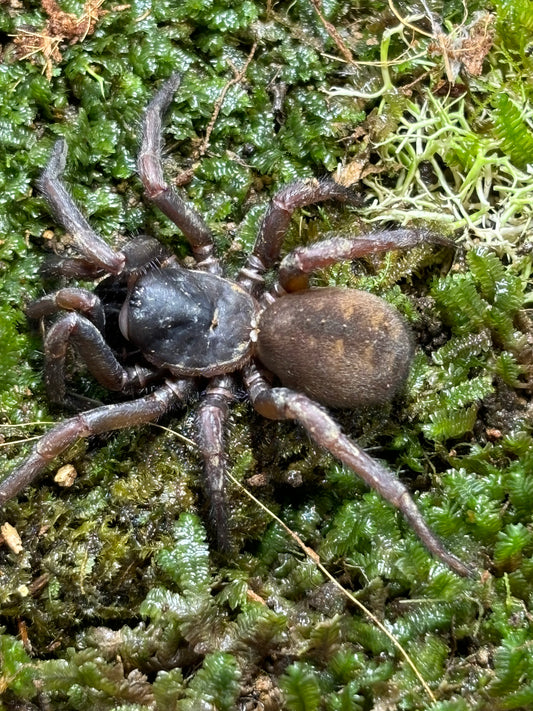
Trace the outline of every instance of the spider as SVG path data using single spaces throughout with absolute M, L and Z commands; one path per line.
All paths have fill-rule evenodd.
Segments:
M 446 549 L 427 524 L 403 483 L 344 434 L 325 408 L 355 408 L 389 402 L 405 383 L 413 353 L 413 337 L 398 312 L 383 300 L 367 292 L 340 288 L 309 288 L 308 279 L 314 270 L 372 253 L 408 248 L 423 243 L 450 244 L 445 238 L 420 230 L 384 230 L 351 239 L 336 237 L 293 250 L 279 262 L 282 243 L 295 209 L 327 200 L 354 202 L 353 193 L 331 180 L 301 180 L 280 189 L 269 203 L 253 248 L 235 280 L 225 279 L 206 221 L 165 182 L 162 169 L 161 134 L 163 117 L 181 81 L 175 74 L 158 91 L 146 109 L 137 169 L 148 197 L 175 223 L 189 242 L 196 265 L 187 269 L 155 239 L 141 235 L 116 252 L 92 230 L 62 182 L 68 147 L 63 139 L 57 142 L 38 185 L 56 217 L 72 237 L 79 256 L 62 259 L 56 268 L 64 276 L 100 280 L 94 292 L 80 288 L 63 288 L 36 301 L 27 308 L 29 317 L 40 319 L 60 314 L 45 335 L 45 385 L 52 402 L 80 406 L 80 400 L 66 392 L 66 351 L 73 346 L 95 380 L 108 389 L 136 398 L 85 410 L 53 427 L 39 440 L 27 458 L 0 485 L 0 505 L 29 485 L 53 459 L 79 438 L 154 421 L 175 406 L 184 406 L 193 395 L 201 393 L 197 417 L 198 444 L 202 455 L 211 520 L 220 548 L 230 546 L 225 501 L 224 426 L 240 374 L 252 405 L 264 417 L 277 420 L 293 419 L 306 429 L 311 438 L 334 455 L 402 513 L 429 551 L 461 576 L 470 575 L 470 569 Z M 270 290 L 265 286 L 264 273 L 279 264 L 278 280 Z

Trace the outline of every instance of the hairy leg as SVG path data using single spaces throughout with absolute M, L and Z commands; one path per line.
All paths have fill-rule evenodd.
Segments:
M 101 268 L 106 272 L 116 275 L 122 271 L 125 259 L 121 253 L 113 251 L 93 230 L 62 183 L 61 178 L 65 167 L 68 148 L 65 140 L 62 139 L 56 142 L 49 161 L 39 181 L 39 187 L 46 198 L 54 214 L 58 220 L 73 238 L 76 248 L 86 259 L 89 263 Z
M 199 448 L 203 457 L 204 465 L 205 490 L 210 503 L 210 518 L 217 540 L 218 547 L 222 550 L 230 549 L 225 492 L 225 469 L 224 432 L 228 411 L 228 407 L 233 398 L 233 379 L 229 376 L 221 376 L 212 379 L 205 393 L 198 410 L 197 423 L 199 438 Z
M 393 250 L 405 249 L 424 244 L 435 244 L 453 248 L 454 243 L 442 236 L 425 230 L 417 229 L 397 229 L 373 232 L 353 238 L 336 237 L 320 241 L 304 247 L 298 247 L 292 251 L 282 260 L 279 270 L 279 282 L 282 288 L 288 291 L 295 291 L 307 288 L 308 284 L 308 275 L 318 269 L 325 268 L 339 262 L 351 260 L 371 254 L 387 252 Z
M 273 197 L 262 220 L 258 236 L 251 254 L 239 275 L 238 281 L 251 291 L 255 282 L 260 281 L 260 275 L 275 264 L 279 260 L 282 243 L 288 229 L 293 214 L 296 209 L 328 200 L 335 200 L 356 205 L 360 204 L 359 196 L 351 190 L 331 180 L 310 179 L 294 182 L 280 189 Z
M 127 427 L 139 425 L 156 420 L 174 405 L 185 402 L 194 386 L 191 381 L 167 381 L 165 385 L 146 396 L 129 402 L 104 406 L 77 415 L 55 426 L 36 443 L 28 457 L 0 483 L 0 505 L 13 498 L 38 477 L 50 462 L 78 439 Z
M 73 287 L 67 287 L 47 295 L 31 303 L 26 309 L 26 315 L 32 319 L 37 319 L 52 315 L 62 310 L 79 312 L 87 317 L 97 328 L 102 333 L 105 325 L 105 318 L 103 306 L 97 295 L 90 291 L 85 289 Z
M 67 351 L 70 345 L 74 346 L 94 378 L 106 389 L 114 391 L 123 391 L 129 388 L 138 389 L 153 377 L 156 371 L 144 367 L 124 368 L 117 359 L 96 325 L 75 311 L 67 314 L 54 323 L 46 335 L 44 344 L 45 358 L 45 382 L 50 401 L 57 404 L 69 404 L 66 392 L 65 364 Z
M 161 151 L 161 141 L 162 119 L 180 83 L 180 76 L 175 74 L 165 82 L 147 107 L 143 123 L 143 137 L 138 159 L 138 171 L 148 197 L 157 205 L 159 209 L 177 225 L 189 242 L 196 260 L 205 266 L 211 265 L 213 246 L 211 232 L 202 217 L 179 196 L 166 181 L 163 174 Z M 211 266 L 216 267 L 216 259 Z
M 340 427 L 325 411 L 304 395 L 285 388 L 272 388 L 262 377 L 254 366 L 248 366 L 245 376 L 245 381 L 249 390 L 252 403 L 256 410 L 266 417 L 272 419 L 294 419 L 304 427 L 315 442 L 326 449 L 358 475 L 387 501 L 401 512 L 420 539 L 430 552 L 461 576 L 470 576 L 473 572 L 454 555 L 449 552 L 428 526 L 406 488 L 393 474 L 368 455 L 364 451 L 341 432 Z

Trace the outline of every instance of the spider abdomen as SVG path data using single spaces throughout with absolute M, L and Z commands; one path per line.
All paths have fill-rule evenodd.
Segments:
M 368 292 L 338 288 L 320 288 L 285 295 L 266 308 L 259 320 L 258 355 L 262 363 L 280 378 L 283 385 L 303 393 L 325 405 L 346 408 L 381 404 L 390 401 L 403 385 L 408 374 L 413 354 L 413 341 L 411 333 L 399 313 L 382 299 Z

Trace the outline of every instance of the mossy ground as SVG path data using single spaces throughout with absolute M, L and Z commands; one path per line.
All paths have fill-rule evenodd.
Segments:
M 199 456 L 193 444 L 153 425 L 77 444 L 62 459 L 75 464 L 79 478 L 63 491 L 47 476 L 2 510 L 2 521 L 17 527 L 23 550 L 0 549 L 0 705 L 6 709 L 357 709 L 527 709 L 533 707 L 533 576 L 531 402 L 531 243 L 527 237 L 533 202 L 531 109 L 533 17 L 527 1 L 497 0 L 493 25 L 477 3 L 446 2 L 437 9 L 442 31 L 407 4 L 285 3 L 141 0 L 123 6 L 105 2 L 92 30 L 60 45 L 62 57 L 18 59 L 13 34 L 42 32 L 51 2 L 3 3 L 0 18 L 4 58 L 0 68 L 0 258 L 2 286 L 0 309 L 0 402 L 5 442 L 39 435 L 59 414 L 48 410 L 42 386 L 41 339 L 23 315 L 23 306 L 46 288 L 38 269 L 47 255 L 67 249 L 64 238 L 34 186 L 58 135 L 70 144 L 66 181 L 96 230 L 116 246 L 137 233 L 154 233 L 184 256 L 188 248 L 169 222 L 144 202 L 135 169 L 140 117 L 155 88 L 173 71 L 183 72 L 183 83 L 169 113 L 166 134 L 169 176 L 193 168 L 185 192 L 211 225 L 230 273 L 238 267 L 253 240 L 263 204 L 277 187 L 295 178 L 336 173 L 360 176 L 366 204 L 357 212 L 326 205 L 297 214 L 286 247 L 331 232 L 360 233 L 376 225 L 424 225 L 444 231 L 459 244 L 457 253 L 422 249 L 332 269 L 317 280 L 372 289 L 394 303 L 412 324 L 420 346 L 405 395 L 385 411 L 339 414 L 344 429 L 408 483 L 427 519 L 454 552 L 479 572 L 474 580 L 461 580 L 430 557 L 400 516 L 290 424 L 264 422 L 243 401 L 234 408 L 227 438 L 229 469 L 313 548 L 337 579 L 377 616 L 407 651 L 431 690 L 429 694 L 392 642 L 330 583 L 277 525 L 233 484 L 229 486 L 232 531 L 238 552 L 228 560 L 206 542 Z M 229 87 L 203 156 L 193 160 L 223 89 L 250 61 L 244 74 Z M 194 440 L 194 407 L 160 423 Z M 1 473 L 7 473 L 28 449 L 15 443 L 2 448 Z M 484 64 L 480 75 L 467 59 L 466 36 Z M 103 396 L 81 372 L 76 387 L 92 397 Z M 83 3 L 63 2 L 63 11 L 84 15 Z

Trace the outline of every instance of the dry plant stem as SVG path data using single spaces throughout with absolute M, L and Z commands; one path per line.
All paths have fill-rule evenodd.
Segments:
M 346 46 L 336 28 L 325 17 L 322 11 L 322 4 L 321 0 L 310 0 L 315 10 L 329 35 L 333 40 L 348 63 L 356 64 L 350 51 Z
M 227 93 L 232 86 L 242 81 L 244 77 L 257 48 L 257 42 L 254 42 L 244 65 L 241 70 L 237 71 L 233 79 L 229 80 L 222 90 L 215 104 L 212 116 L 206 129 L 205 137 L 198 152 L 197 158 L 203 157 L 209 145 L 210 136 L 224 102 Z
M 213 112 L 210 120 L 207 126 L 205 136 L 202 142 L 193 155 L 193 159 L 195 163 L 207 152 L 209 145 L 210 137 L 224 102 L 227 93 L 232 86 L 242 81 L 244 77 L 257 48 L 257 42 L 254 42 L 244 65 L 241 70 L 235 72 L 235 76 L 225 84 L 218 98 L 215 103 Z M 195 165 L 177 175 L 174 182 L 177 186 L 181 186 L 185 185 L 191 181 L 195 171 Z
M 249 491 L 236 479 L 228 472 L 227 477 L 236 485 L 256 504 L 262 509 L 283 528 L 302 550 L 305 554 L 317 567 L 341 592 L 346 597 L 364 613 L 388 638 L 404 658 L 420 682 L 432 703 L 436 703 L 437 700 L 430 688 L 406 650 L 397 639 L 370 610 L 340 584 L 321 562 L 318 554 L 311 548 L 305 545 L 301 538 L 292 530 L 275 514 Z

